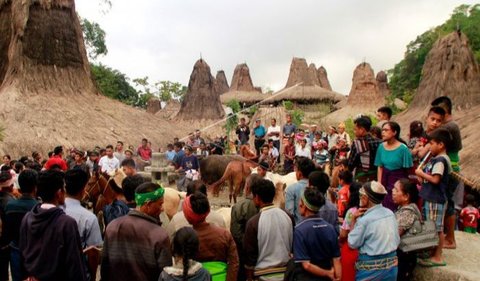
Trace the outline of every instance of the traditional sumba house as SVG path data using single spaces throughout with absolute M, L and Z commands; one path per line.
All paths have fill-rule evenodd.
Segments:
M 381 71 L 377 73 L 376 78 L 379 89 L 381 94 L 385 97 L 386 97 L 390 96 L 391 92 L 388 84 L 388 80 L 387 75 L 384 71 Z
M 121 140 L 129 144 L 137 144 L 142 137 L 146 137 L 157 145 L 165 144 L 166 140 L 181 132 L 163 119 L 147 113 L 143 110 L 128 106 L 99 94 L 91 78 L 90 69 L 80 24 L 75 8 L 74 0 L 60 0 L 38 1 L 31 0 L 19 1 L 0 0 L 0 95 L 3 99 L 0 103 L 0 126 L 4 128 L 2 132 L 3 140 L 0 144 L 0 153 L 8 153 L 15 157 L 30 154 L 34 149 L 46 153 L 57 145 L 90 149 L 97 145 L 104 145 Z M 139 122 L 139 120 L 150 120 L 147 122 Z
M 356 67 L 353 74 L 352 85 L 349 95 L 345 104 L 342 108 L 327 115 L 326 120 L 330 123 L 337 123 L 359 114 L 374 114 L 377 109 L 385 104 L 385 97 L 380 91 L 374 72 L 370 64 L 363 62 Z
M 332 91 L 325 68 L 322 66 L 317 69 L 315 64 L 311 63 L 309 66 L 304 58 L 299 58 L 293 57 L 291 64 L 288 79 L 285 88 L 274 94 L 272 101 L 277 103 L 282 101 L 289 100 L 296 104 L 310 104 L 323 103 L 333 105 L 345 99 L 345 96 L 336 92 Z
M 249 105 L 261 102 L 263 104 L 279 104 L 283 101 L 291 101 L 296 104 L 307 104 L 324 103 L 333 105 L 345 99 L 345 96 L 331 90 L 326 71 L 324 67 L 316 68 L 313 63 L 308 66 L 306 60 L 302 58 L 293 58 L 291 65 L 288 79 L 285 88 L 272 94 L 262 94 L 250 92 L 230 92 L 222 96 L 222 102 L 225 103 L 232 99 L 236 99 L 243 104 Z
M 436 97 L 447 96 L 451 98 L 454 109 L 452 113 L 461 130 L 463 147 L 460 153 L 460 164 L 464 182 L 468 185 L 480 190 L 480 174 L 477 169 L 480 165 L 480 153 L 478 149 L 478 141 L 480 137 L 480 71 L 479 66 L 470 47 L 467 36 L 460 32 L 453 32 L 438 40 L 427 55 L 422 71 L 422 78 L 413 100 L 410 104 L 408 109 L 395 117 L 395 121 L 399 122 L 403 128 L 408 128 L 410 122 L 417 120 L 424 121 L 431 103 Z
M 246 63 L 236 65 L 233 75 L 229 91 L 220 97 L 223 104 L 227 103 L 231 100 L 237 100 L 243 104 L 250 105 L 260 101 L 264 99 L 264 95 L 262 95 L 261 88 L 254 86 L 250 73 L 250 69 Z
M 189 82 L 187 92 L 181 104 L 181 107 L 177 117 L 182 120 L 221 119 L 225 114 L 218 94 L 215 90 L 215 79 L 210 72 L 210 68 L 206 62 L 202 59 L 199 59 L 195 64 Z
M 218 70 L 216 76 L 216 92 L 220 95 L 225 93 L 229 91 L 230 88 L 229 87 L 228 82 L 226 78 L 225 72 L 222 70 Z

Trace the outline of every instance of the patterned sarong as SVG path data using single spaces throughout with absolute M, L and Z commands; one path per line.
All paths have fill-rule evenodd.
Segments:
M 396 255 L 396 251 L 388 254 L 377 256 L 369 256 L 362 254 L 359 257 L 359 259 L 356 264 L 356 271 L 357 269 L 356 278 L 357 281 L 396 281 L 397 277 L 398 269 L 398 260 Z

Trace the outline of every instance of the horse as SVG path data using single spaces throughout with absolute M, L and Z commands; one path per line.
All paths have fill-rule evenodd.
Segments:
M 241 156 L 248 160 L 255 161 L 259 160 L 258 159 L 258 157 L 255 152 L 254 152 L 250 149 L 250 145 L 248 144 L 244 144 L 240 146 L 239 153 Z
M 276 206 L 283 208 L 285 207 L 285 192 L 288 187 L 292 184 L 298 182 L 295 172 L 292 172 L 286 175 L 282 175 L 270 172 L 267 172 L 265 178 L 273 182 L 275 189 L 275 196 L 273 202 Z M 253 168 L 251 172 L 254 174 L 258 174 L 258 168 Z
M 94 213 L 97 214 L 103 210 L 104 206 L 111 204 L 116 197 L 117 196 L 113 189 L 118 187 L 113 178 L 108 176 L 108 175 L 96 172 L 90 178 L 86 186 L 85 192 L 82 201 L 85 202 L 91 202 L 93 205 Z
M 250 161 L 239 161 L 235 160 L 228 163 L 228 164 L 223 175 L 220 179 L 209 186 L 209 190 L 213 190 L 213 195 L 218 197 L 219 193 L 219 189 L 222 184 L 227 180 L 229 187 L 229 202 L 232 203 L 232 198 L 234 203 L 238 202 L 236 199 L 240 192 L 240 189 L 244 186 L 246 177 L 250 176 L 251 168 L 257 167 L 259 165 L 257 163 Z

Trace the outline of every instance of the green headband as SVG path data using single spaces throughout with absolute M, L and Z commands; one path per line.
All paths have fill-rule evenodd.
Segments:
M 147 203 L 155 201 L 163 197 L 163 196 L 165 192 L 164 188 L 161 187 L 156 190 L 151 192 L 145 193 L 135 193 L 135 201 L 137 206 L 142 206 Z
M 305 194 L 302 194 L 302 200 L 305 206 L 310 210 L 314 212 L 318 212 L 320 208 L 316 206 L 315 206 L 308 202 L 305 196 Z

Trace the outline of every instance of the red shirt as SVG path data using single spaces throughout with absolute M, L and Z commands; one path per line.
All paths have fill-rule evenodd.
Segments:
M 143 160 L 148 161 L 151 159 L 152 155 L 152 151 L 149 147 L 145 148 L 143 146 L 139 146 L 137 151 L 139 156 L 143 159 Z
M 462 220 L 464 227 L 468 227 L 477 228 L 477 220 L 480 219 L 480 214 L 479 210 L 474 207 L 470 206 L 466 206 L 468 207 L 463 208 L 460 214 L 460 219 Z
M 346 205 L 348 204 L 349 198 L 349 186 L 347 185 L 345 186 L 343 186 L 338 193 L 338 199 L 337 203 L 338 213 L 339 217 L 344 217 L 346 209 Z
M 66 163 L 65 160 L 62 159 L 60 155 L 53 155 L 45 164 L 45 166 L 44 166 L 46 170 L 50 170 L 52 167 L 56 165 L 60 167 L 62 171 L 67 171 L 68 168 Z
M 294 157 L 295 155 L 295 146 L 293 145 L 286 145 L 284 149 L 284 154 L 289 156 Z M 289 158 L 288 160 L 290 160 Z

